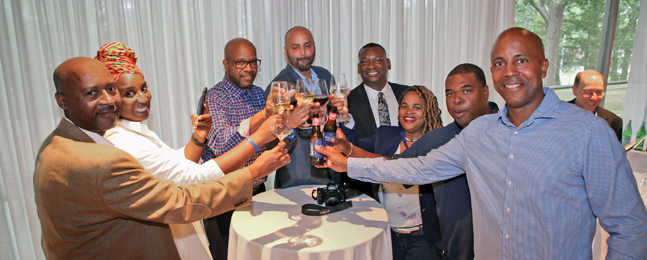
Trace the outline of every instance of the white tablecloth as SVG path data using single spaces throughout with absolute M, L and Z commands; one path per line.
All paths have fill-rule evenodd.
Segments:
M 319 186 L 301 186 L 284 189 L 271 190 L 253 197 L 253 202 L 249 206 L 237 209 L 233 214 L 231 223 L 228 255 L 229 259 L 243 260 L 248 259 L 363 259 L 392 259 L 392 255 L 390 231 L 386 212 L 380 204 L 371 198 L 365 195 L 352 199 L 353 207 L 342 211 L 322 216 L 306 216 L 301 213 L 301 206 L 305 204 L 316 203 L 311 197 L 311 191 Z
M 627 151 L 627 158 L 629 161 L 636 180 L 638 186 L 641 182 L 646 176 L 642 173 L 647 173 L 647 152 L 634 150 Z M 609 234 L 601 228 L 598 222 L 593 244 L 593 260 L 604 260 L 608 250 L 608 247 L 606 241 L 609 237 Z M 639 186 L 639 190 L 643 199 L 643 201 L 647 206 L 647 184 L 642 187 Z

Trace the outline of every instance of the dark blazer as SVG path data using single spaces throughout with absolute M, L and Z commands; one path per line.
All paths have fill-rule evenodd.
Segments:
M 392 157 L 400 145 L 402 128 L 398 126 L 380 126 L 375 132 L 375 134 L 367 138 L 357 139 L 352 130 L 342 127 L 349 141 L 363 149 L 380 155 Z M 426 185 L 419 185 L 419 197 L 423 227 L 423 233 L 427 241 L 432 245 L 439 241 L 440 237 L 440 229 L 436 212 L 436 202 L 432 185 L 428 184 Z M 379 184 L 371 184 L 371 191 L 367 192 L 363 189 L 364 193 L 379 201 L 378 190 Z M 358 184 L 356 181 L 352 184 Z
M 247 169 L 241 169 L 214 180 L 192 185 L 178 186 L 170 180 L 162 180 L 145 171 L 137 160 L 127 153 L 112 146 L 97 144 L 76 126 L 62 118 L 58 127 L 43 142 L 37 155 L 34 176 L 34 197 L 42 231 L 41 242 L 46 259 L 180 259 L 168 224 L 179 223 L 189 223 L 225 212 L 249 203 L 252 193 L 252 176 Z
M 450 259 L 458 259 L 465 260 L 474 258 L 474 248 L 472 212 L 470 194 L 466 176 L 463 174 L 448 180 L 433 183 L 425 186 L 431 186 L 435 201 L 433 210 L 437 210 L 436 215 L 438 223 L 440 227 L 440 237 L 437 247 L 439 252 L 443 252 Z M 447 126 L 427 132 L 410 147 L 395 157 L 400 158 L 414 158 L 418 156 L 424 156 L 432 150 L 444 145 L 462 131 L 455 121 Z M 498 111 L 498 107 L 494 103 L 490 102 L 490 107 Z M 423 202 L 423 198 L 421 194 L 421 205 Z M 424 203 L 430 203 L 428 199 Z
M 300 78 L 296 71 L 288 64 L 272 81 L 285 81 L 296 84 L 296 80 Z M 326 84 L 329 88 L 330 86 L 331 73 L 325 68 L 316 66 L 311 66 L 312 70 L 316 73 L 318 78 L 326 80 Z M 269 95 L 269 86 L 271 85 L 271 81 L 267 86 L 265 90 L 265 96 Z
M 602 118 L 606 120 L 608 124 L 611 128 L 616 134 L 619 141 L 621 141 L 622 137 L 622 133 L 623 121 L 622 119 L 612 112 L 601 107 L 597 107 L 597 115 Z M 576 104 L 576 99 L 572 99 L 574 100 L 569 101 L 569 103 Z
M 359 139 L 368 137 L 374 134 L 377 127 L 374 119 L 374 115 L 370 105 L 364 83 L 362 83 L 351 91 L 348 97 L 348 108 L 350 113 L 355 121 L 355 127 L 356 135 Z M 390 82 L 389 83 L 397 99 L 400 99 L 404 91 L 410 87 Z
M 310 165 L 310 141 L 311 129 L 298 129 L 297 127 L 295 136 L 284 140 L 291 158 L 290 163 L 278 169 L 275 175 L 275 188 L 286 188 L 300 185 L 313 184 L 320 184 L 324 185 L 333 182 L 342 182 L 342 174 L 335 174 L 331 169 L 323 168 L 317 168 Z M 272 81 L 286 81 L 290 83 L 296 83 L 296 80 L 300 78 L 296 71 L 288 64 Z M 319 79 L 324 79 L 329 86 L 331 74 L 327 69 L 321 67 L 313 66 L 312 68 L 317 75 Z M 268 143 L 266 147 L 270 150 L 277 145 L 278 141 L 276 140 Z M 269 96 L 270 90 L 269 84 L 265 91 L 265 97 Z

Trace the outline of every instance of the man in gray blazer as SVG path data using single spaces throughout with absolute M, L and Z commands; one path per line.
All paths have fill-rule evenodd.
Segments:
M 34 176 L 35 200 L 42 230 L 42 246 L 47 259 L 180 259 L 168 225 L 174 223 L 189 223 L 228 211 L 249 203 L 252 193 L 252 180 L 263 177 L 289 161 L 285 149 L 275 149 L 276 160 L 272 166 L 250 167 L 233 172 L 218 179 L 192 185 L 178 186 L 171 181 L 159 179 L 144 170 L 138 161 L 127 153 L 114 147 L 103 136 L 105 131 L 115 126 L 120 110 L 121 98 L 111 74 L 101 62 L 89 58 L 79 57 L 64 61 L 54 72 L 57 104 L 64 110 L 65 116 L 55 130 L 44 141 L 37 155 Z
M 362 83 L 351 91 L 348 97 L 348 106 L 349 112 L 355 120 L 355 129 L 357 138 L 363 138 L 371 136 L 380 125 L 385 125 L 398 126 L 398 110 L 399 106 L 398 102 L 404 92 L 409 86 L 388 82 L 388 72 L 391 68 L 390 60 L 387 56 L 386 51 L 382 46 L 376 43 L 368 43 L 361 48 L 358 55 L 359 56 L 358 71 L 362 79 Z

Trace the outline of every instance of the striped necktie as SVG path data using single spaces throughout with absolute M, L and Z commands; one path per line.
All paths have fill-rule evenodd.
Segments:
M 391 125 L 391 123 L 389 114 L 388 105 L 384 96 L 382 92 L 378 92 L 378 107 L 379 115 L 380 125 Z

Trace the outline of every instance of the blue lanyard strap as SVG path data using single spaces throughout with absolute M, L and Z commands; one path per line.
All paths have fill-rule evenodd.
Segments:
M 406 140 L 404 130 L 405 129 L 401 128 L 401 138 L 405 146 L 405 149 L 408 149 L 409 147 Z

